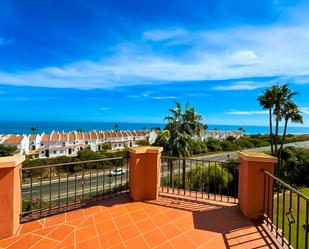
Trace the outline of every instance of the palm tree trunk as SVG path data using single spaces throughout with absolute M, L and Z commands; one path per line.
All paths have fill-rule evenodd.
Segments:
M 284 131 L 283 134 L 281 142 L 281 145 L 279 151 L 280 153 L 283 149 L 283 146 L 285 142 L 287 130 L 288 120 L 289 119 L 285 119 Z
M 281 144 L 278 154 L 279 154 L 278 157 L 277 172 L 277 176 L 280 177 L 280 172 L 281 164 L 282 160 L 281 159 L 282 155 L 283 147 L 285 141 L 287 129 L 288 121 L 288 119 L 285 119 L 284 131 L 283 134 L 281 142 Z
M 270 138 L 271 150 L 271 154 L 274 155 L 273 140 L 272 125 L 272 110 L 273 109 L 269 108 L 269 118 Z
M 275 156 L 277 156 L 278 148 L 278 140 L 279 124 L 279 116 L 277 113 L 276 120 L 275 137 L 275 152 L 274 150 Z

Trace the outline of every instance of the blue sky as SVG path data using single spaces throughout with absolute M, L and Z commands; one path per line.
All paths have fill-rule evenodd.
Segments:
M 295 99 L 301 107 L 304 115 L 305 125 L 309 127 L 309 1 L 229 1 L 133 0 L 87 1 L 75 0 L 27 1 L 1 0 L 0 8 L 0 120 L 83 121 L 154 122 L 162 122 L 169 108 L 173 107 L 175 100 L 184 103 L 188 99 L 208 124 L 267 125 L 267 116 L 258 105 L 257 96 L 267 87 L 278 82 L 288 82 L 291 88 L 301 94 Z

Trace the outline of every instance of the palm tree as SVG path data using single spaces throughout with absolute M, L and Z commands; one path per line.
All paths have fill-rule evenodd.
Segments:
M 78 133 L 82 133 L 82 128 L 78 128 L 77 131 Z
M 38 130 L 36 126 L 32 126 L 31 129 L 32 132 L 37 132 L 37 130 Z
M 115 123 L 114 127 L 116 131 L 117 130 L 118 130 L 120 126 L 118 123 Z
M 282 111 L 282 113 L 281 115 L 284 120 L 284 130 L 281 142 L 281 146 L 279 150 L 279 152 L 281 152 L 283 148 L 285 142 L 287 130 L 288 122 L 290 119 L 292 123 L 298 123 L 303 124 L 303 118 L 302 113 L 298 106 L 292 101 L 290 101 L 286 103 Z
M 281 86 L 277 85 L 272 87 L 272 89 L 274 96 L 274 114 L 276 117 L 275 139 L 275 149 L 274 151 L 275 155 L 278 155 L 278 149 L 279 135 L 278 137 L 279 129 L 279 123 L 282 118 L 282 111 L 286 104 L 291 100 L 294 95 L 299 94 L 296 92 L 292 92 L 290 88 L 289 90 L 288 84 L 285 84 Z
M 274 155 L 273 140 L 272 121 L 272 109 L 274 105 L 274 98 L 272 89 L 266 89 L 261 96 L 258 97 L 258 100 L 263 109 L 269 111 L 269 132 L 271 148 L 271 154 Z
M 168 122 L 165 129 L 169 131 L 169 138 L 166 145 L 167 154 L 171 156 L 185 157 L 190 155 L 189 145 L 195 135 L 199 135 L 203 129 L 202 120 L 202 116 L 196 113 L 193 107 L 189 107 L 189 102 L 187 102 L 184 111 L 180 103 L 176 101 L 176 107 L 169 110 L 170 115 L 166 116 L 165 118 Z M 171 160 L 169 161 L 170 177 L 170 183 L 173 184 L 173 161 Z M 185 160 L 183 160 L 183 170 L 182 168 L 183 176 L 182 182 L 185 187 L 185 183 L 186 167 Z

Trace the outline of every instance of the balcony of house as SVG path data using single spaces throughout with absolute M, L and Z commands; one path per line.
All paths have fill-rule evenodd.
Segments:
M 54 165 L 47 165 L 28 168 L 21 168 L 22 157 L 0 160 L 0 211 L 3 215 L 0 219 L 0 248 L 139 248 L 293 248 L 308 248 L 308 233 L 302 226 L 308 227 L 308 199 L 273 175 L 275 159 L 265 155 L 241 155 L 240 163 L 213 162 L 202 160 L 161 156 L 161 149 L 152 147 L 141 147 L 130 150 L 130 156 Z M 304 205 L 305 213 L 298 212 Z

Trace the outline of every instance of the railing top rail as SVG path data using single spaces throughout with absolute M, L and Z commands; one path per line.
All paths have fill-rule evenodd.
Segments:
M 38 169 L 51 167 L 64 166 L 76 165 L 80 164 L 91 163 L 97 162 L 106 161 L 118 160 L 128 158 L 127 156 L 122 156 L 124 157 L 118 157 L 108 158 L 98 159 L 94 160 L 80 161 L 65 163 L 54 164 L 44 165 L 29 167 L 22 168 L 21 170 L 25 170 Z
M 272 178 L 277 181 L 285 187 L 290 190 L 294 193 L 302 197 L 305 201 L 309 202 L 309 197 L 308 197 L 291 186 L 275 176 L 269 172 L 265 170 L 262 170 L 263 173 L 264 171 L 264 173 Z
M 192 158 L 184 157 L 167 156 L 163 156 L 160 158 L 167 159 L 184 160 L 196 161 L 201 162 L 206 162 L 217 163 L 234 164 L 241 164 L 238 162 L 230 162 L 226 161 L 212 160 Z

